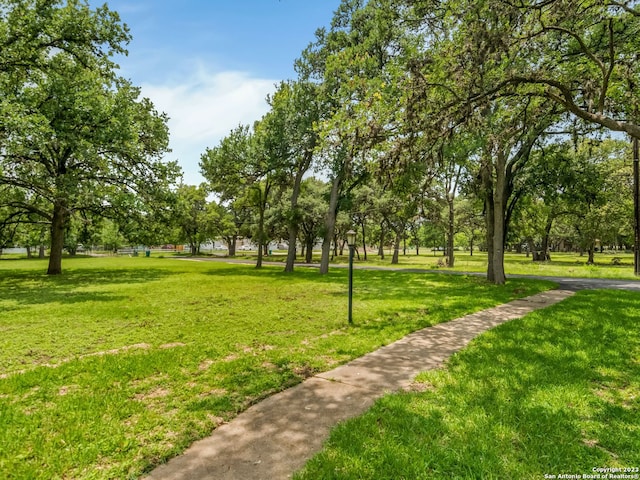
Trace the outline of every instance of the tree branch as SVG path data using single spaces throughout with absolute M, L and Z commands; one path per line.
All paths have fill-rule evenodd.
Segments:
M 571 113 L 580 118 L 589 122 L 599 124 L 613 131 L 625 132 L 634 138 L 640 139 L 640 126 L 627 121 L 616 120 L 602 113 L 594 113 L 582 108 L 576 104 L 570 89 L 564 84 L 558 81 L 546 78 L 522 77 L 512 77 L 502 82 L 492 89 L 486 92 L 480 93 L 470 97 L 470 101 L 474 102 L 495 94 L 508 85 L 518 85 L 522 84 L 541 85 L 554 88 L 561 93 L 558 94 L 546 88 L 540 95 L 548 98 L 558 103 Z
M 625 3 L 623 3 L 616 1 L 608 1 L 609 5 L 615 6 L 621 8 L 628 13 L 629 13 L 635 16 L 640 16 L 640 10 L 637 10 L 629 6 Z
M 549 30 L 556 31 L 567 34 L 576 40 L 580 44 L 580 49 L 584 52 L 587 57 L 597 64 L 604 76 L 606 73 L 606 67 L 602 61 L 596 57 L 594 53 L 590 51 L 585 42 L 577 33 L 563 27 L 555 26 L 543 26 L 543 30 Z
M 609 19 L 608 25 L 609 41 L 609 67 L 607 71 L 603 72 L 603 78 L 602 87 L 598 104 L 598 112 L 603 113 L 605 106 L 605 101 L 610 79 L 614 69 L 615 64 L 614 59 L 615 52 L 614 47 L 614 40 L 613 19 Z

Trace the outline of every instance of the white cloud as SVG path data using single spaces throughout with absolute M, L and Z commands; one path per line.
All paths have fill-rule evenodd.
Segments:
M 160 85 L 146 83 L 141 86 L 143 95 L 151 99 L 158 110 L 164 112 L 169 116 L 170 144 L 172 151 L 167 158 L 178 160 L 184 171 L 185 183 L 195 184 L 202 181 L 199 171 L 198 163 L 201 155 L 207 147 L 213 147 L 238 124 L 251 124 L 269 110 L 265 98 L 275 90 L 276 80 L 255 78 L 246 73 L 233 71 L 210 73 L 200 66 L 187 78 L 183 81 Z

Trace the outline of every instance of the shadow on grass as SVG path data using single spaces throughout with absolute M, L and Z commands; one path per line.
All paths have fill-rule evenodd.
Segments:
M 209 268 L 205 273 L 216 276 L 244 276 L 260 278 L 266 278 L 278 281 L 286 282 L 298 279 L 312 279 L 320 281 L 333 281 L 338 278 L 346 278 L 346 273 L 340 269 L 335 269 L 324 275 L 320 275 L 317 268 L 307 267 L 298 267 L 292 273 L 285 272 L 281 266 L 267 265 L 257 269 L 254 264 L 244 263 L 236 263 L 212 262 L 207 264 Z
M 451 312 L 468 312 L 506 302 L 518 297 L 534 294 L 553 287 L 553 282 L 522 280 L 509 280 L 506 285 L 496 286 L 482 278 L 471 276 L 396 272 L 364 271 L 358 272 L 359 282 L 354 281 L 354 300 L 368 301 L 383 300 L 393 301 L 395 305 L 387 314 L 392 315 L 415 312 L 417 308 L 425 309 L 425 312 L 439 310 Z M 406 309 L 403 304 L 412 305 Z
M 166 269 L 147 267 L 143 267 L 110 269 L 88 268 L 67 271 L 63 276 L 49 276 L 39 271 L 27 270 L 4 270 L 0 279 L 0 301 L 11 301 L 21 304 L 45 304 L 51 302 L 72 304 L 90 301 L 110 301 L 121 300 L 126 297 L 107 292 L 87 292 L 77 291 L 79 287 L 138 284 L 156 281 L 179 272 Z
M 388 307 L 378 308 L 377 321 L 365 323 L 354 322 L 356 328 L 383 330 L 397 323 L 398 316 L 402 316 L 405 325 L 408 317 L 416 317 L 410 323 L 412 330 L 436 324 L 442 321 L 510 301 L 515 298 L 533 294 L 554 287 L 554 282 L 519 279 L 509 280 L 506 285 L 496 286 L 477 276 L 451 275 L 443 275 L 436 273 L 421 273 L 384 270 L 359 270 L 354 273 L 354 284 L 353 297 L 356 310 L 359 303 L 378 304 L 388 303 Z M 348 271 L 344 269 L 336 269 L 325 275 L 320 275 L 316 269 L 299 269 L 292 273 L 284 273 L 279 267 L 266 267 L 259 270 L 252 266 L 224 265 L 218 264 L 206 273 L 223 278 L 226 276 L 239 277 L 243 276 L 278 284 L 285 292 L 288 285 L 297 282 L 310 282 L 314 289 L 321 285 L 330 285 L 337 288 L 322 291 L 322 295 L 346 300 L 348 293 Z
M 407 272 L 391 270 L 366 270 L 356 269 L 354 273 L 354 288 L 361 292 L 388 293 L 389 297 L 405 291 L 420 290 L 426 282 L 440 286 L 447 285 L 465 287 L 471 284 L 481 286 L 488 290 L 497 288 L 482 277 L 461 275 L 445 275 L 429 272 Z M 319 274 L 318 269 L 306 267 L 298 268 L 293 273 L 287 273 L 277 266 L 268 266 L 258 269 L 251 265 L 239 264 L 226 264 L 214 263 L 207 274 L 215 276 L 243 276 L 268 279 L 272 281 L 287 283 L 298 280 L 312 280 L 316 282 L 338 284 L 347 286 L 348 270 L 343 268 L 332 269 L 328 274 L 324 275 Z M 517 284 L 522 285 L 527 283 L 510 280 L 509 284 L 513 285 Z

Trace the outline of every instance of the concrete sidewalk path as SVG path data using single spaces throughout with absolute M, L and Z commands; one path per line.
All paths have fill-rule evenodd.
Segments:
M 507 321 L 521 317 L 532 311 L 557 303 L 574 293 L 566 290 L 554 290 L 545 292 L 415 332 L 398 341 L 335 369 L 315 376 L 294 387 L 272 396 L 251 407 L 230 422 L 217 428 L 211 436 L 196 442 L 182 455 L 157 468 L 147 478 L 151 480 L 170 479 L 273 480 L 289 478 L 320 450 L 332 427 L 343 420 L 360 415 L 371 406 L 376 399 L 387 393 L 409 387 L 418 373 L 439 367 L 453 353 L 463 348 L 474 338 L 485 331 Z

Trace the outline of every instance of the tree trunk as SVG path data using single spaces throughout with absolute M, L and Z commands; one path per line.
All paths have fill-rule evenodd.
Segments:
M 334 236 L 335 225 L 337 213 L 339 196 L 342 183 L 342 179 L 340 174 L 338 174 L 332 183 L 332 187 L 330 195 L 329 207 L 325 219 L 325 233 L 322 246 L 322 254 L 320 268 L 320 274 L 327 274 L 329 270 L 329 265 L 331 250 L 331 242 Z
M 306 263 L 312 263 L 313 261 L 313 247 L 315 239 L 316 238 L 309 238 L 306 244 L 306 254 L 305 259 Z
M 264 227 L 265 223 L 265 215 L 271 187 L 271 184 L 267 179 L 263 185 L 259 185 L 257 189 L 259 197 L 259 217 L 257 241 L 258 253 L 258 260 L 257 258 L 256 268 L 261 268 L 263 262 L 264 252 L 267 245 L 265 231 Z
M 549 246 L 550 232 L 552 227 L 553 221 L 553 217 L 551 213 L 547 216 L 547 221 L 545 227 L 545 231 L 542 243 L 542 254 L 545 261 L 551 261 L 549 250 Z
M 38 256 L 41 260 L 45 258 L 45 246 L 44 244 L 45 230 L 43 227 L 40 231 L 39 246 Z
M 27 258 L 30 259 L 32 258 L 32 254 L 30 245 L 28 245 L 26 246 L 27 254 Z
M 397 232 L 396 233 L 396 237 L 394 243 L 394 247 L 393 254 L 391 262 L 391 264 L 398 264 L 399 262 L 399 254 L 401 238 L 401 234 Z
M 494 208 L 493 217 L 494 221 L 493 230 L 494 230 L 493 237 L 493 283 L 500 285 L 506 283 L 506 278 L 504 270 L 504 248 L 506 232 L 505 231 L 505 218 L 507 203 L 506 192 L 507 188 L 505 174 L 505 159 L 502 153 L 499 151 L 497 156 L 495 189 L 493 193 L 493 202 Z
M 487 280 L 495 284 L 504 284 L 506 280 L 504 269 L 505 222 L 507 194 L 507 186 L 505 170 L 506 164 L 506 158 L 502 152 L 497 152 L 494 165 L 492 166 L 489 152 L 485 152 L 484 164 L 481 169 L 481 174 L 485 204 L 485 217 L 487 229 L 487 251 L 488 255 Z M 495 179 L 492 173 L 495 172 Z
M 592 245 L 588 250 L 588 258 L 587 265 L 593 265 L 595 264 L 594 255 L 594 248 Z
M 230 246 L 229 247 L 229 255 L 235 256 L 237 251 L 237 243 L 238 237 L 235 233 L 232 237 L 232 241 Z
M 263 208 L 260 208 L 259 216 L 258 235 L 257 241 L 258 245 L 258 256 L 256 266 L 256 268 L 261 268 L 263 260 L 263 248 L 264 222 L 265 212 Z
M 484 165 L 481 169 L 483 188 L 485 211 L 486 239 L 487 257 L 487 281 L 494 282 L 494 254 L 493 250 L 494 246 L 494 213 L 493 192 L 491 174 L 487 165 Z
M 493 240 L 494 234 L 493 227 L 494 223 L 493 216 L 493 202 L 489 200 L 485 201 L 486 207 L 485 219 L 486 225 L 486 237 L 487 259 L 487 281 L 494 282 L 494 250 L 493 252 L 494 244 Z
M 63 272 L 61 266 L 62 260 L 62 255 L 64 243 L 64 236 L 67 211 L 65 205 L 57 201 L 54 205 L 51 227 L 51 245 L 47 275 L 59 275 Z
M 452 268 L 454 267 L 455 260 L 454 255 L 454 237 L 455 233 L 454 222 L 454 202 L 453 195 L 447 195 L 448 211 L 448 222 L 447 245 L 447 250 L 448 254 L 447 267 Z
M 294 272 L 294 267 L 295 261 L 297 257 L 297 246 L 298 228 L 297 224 L 294 228 L 289 227 L 289 237 L 288 242 L 287 258 L 285 268 L 285 272 Z
M 290 204 L 291 211 L 288 228 L 288 247 L 286 264 L 284 271 L 287 272 L 293 272 L 296 255 L 296 246 L 299 229 L 298 199 L 299 197 L 304 170 L 299 169 L 295 177 Z
M 233 234 L 227 241 L 228 247 L 228 252 L 229 256 L 235 256 L 236 254 L 237 240 L 237 235 Z
M 384 252 L 384 242 L 386 235 L 386 231 L 384 227 L 384 224 L 381 224 L 380 229 L 380 240 L 378 250 L 378 254 L 381 260 L 384 260 L 385 257 Z
M 364 220 L 361 224 L 362 235 L 363 251 L 364 256 L 364 260 L 367 261 L 367 250 L 366 245 L 365 226 L 365 222 Z
M 530 255 L 528 254 L 531 253 L 532 261 L 535 262 L 539 261 L 539 256 L 537 248 L 534 240 L 533 237 L 528 237 L 526 238 L 527 246 L 527 253 L 526 255 L 527 259 Z

